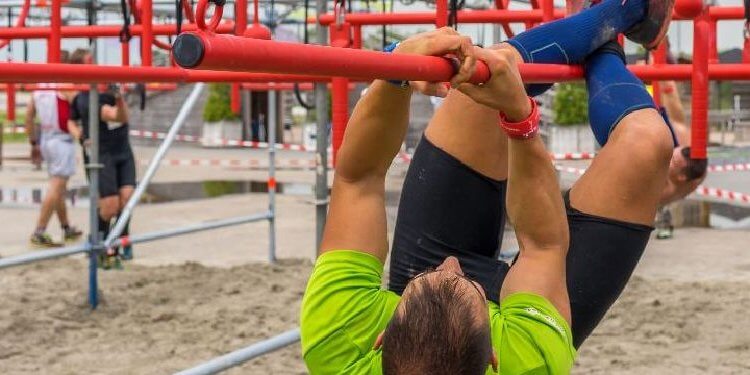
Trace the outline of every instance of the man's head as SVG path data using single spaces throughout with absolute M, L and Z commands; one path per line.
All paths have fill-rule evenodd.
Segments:
M 84 48 L 78 48 L 71 54 L 70 59 L 70 64 L 89 64 L 92 62 L 92 58 L 91 54 L 89 50 Z
M 484 374 L 488 366 L 495 361 L 491 345 L 489 321 L 485 295 L 480 285 L 464 276 L 457 259 L 450 257 L 434 270 L 423 273 L 412 279 L 405 289 L 400 304 L 382 335 L 382 355 L 383 371 L 384 375 L 399 374 Z
M 688 183 L 693 184 L 701 180 L 705 177 L 707 168 L 707 159 L 695 159 L 690 157 L 691 150 L 689 146 L 685 147 L 679 147 L 674 149 L 672 158 L 670 164 L 669 177 L 672 182 L 676 184 L 683 184 Z

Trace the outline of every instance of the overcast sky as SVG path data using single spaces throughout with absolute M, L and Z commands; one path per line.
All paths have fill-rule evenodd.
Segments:
M 743 42 L 742 30 L 744 21 L 720 21 L 718 25 L 717 41 L 719 51 L 735 48 L 742 48 Z M 678 21 L 671 25 L 669 35 L 673 52 L 692 53 L 692 22 L 686 21 Z M 109 64 L 120 64 L 120 51 L 119 42 L 114 38 L 102 38 L 98 43 L 100 63 Z M 465 25 L 459 25 L 459 31 L 471 36 L 475 41 L 481 41 L 485 44 L 493 43 L 492 25 Z M 29 54 L 29 62 L 44 62 L 46 58 L 46 40 L 34 40 L 28 42 Z M 428 11 L 433 9 L 421 3 L 417 3 L 407 7 L 396 0 L 395 11 Z M 23 61 L 23 41 L 17 40 L 12 42 L 12 51 L 13 59 L 17 61 Z M 86 46 L 88 41 L 81 39 L 63 40 L 62 47 L 69 50 Z M 429 26 L 403 26 L 393 29 L 403 35 L 407 35 L 422 30 L 427 30 Z M 131 64 L 139 64 L 138 39 L 134 38 L 131 43 Z M 729 6 L 742 6 L 742 0 L 718 0 L 718 5 Z M 365 34 L 371 34 L 380 33 L 380 29 L 376 27 L 365 28 Z M 9 57 L 7 47 L 0 52 L 0 60 L 5 60 Z M 527 8 L 528 4 L 512 3 L 512 8 Z M 555 0 L 556 5 L 560 7 L 564 6 L 564 0 Z M 297 31 L 295 26 L 288 26 L 287 33 Z M 625 46 L 630 52 L 636 48 L 630 44 Z M 486 0 L 466 0 L 471 3 L 479 3 Z M 522 30 L 521 25 L 514 25 L 517 32 Z M 111 22 L 121 22 L 115 17 L 111 17 Z M 231 17 L 233 11 L 229 10 L 227 15 Z M 374 4 L 380 3 L 374 0 Z

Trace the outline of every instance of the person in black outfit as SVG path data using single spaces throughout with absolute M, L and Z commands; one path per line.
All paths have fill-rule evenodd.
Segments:
M 99 94 L 99 161 L 102 165 L 99 175 L 99 188 L 100 192 L 99 209 L 99 227 L 104 239 L 108 235 L 112 221 L 121 211 L 133 193 L 136 182 L 135 160 L 129 142 L 129 132 L 127 107 L 118 89 Z M 82 91 L 76 95 L 71 104 L 71 119 L 79 121 L 85 131 L 82 140 L 84 147 L 84 160 L 88 164 L 89 127 L 89 91 Z M 108 249 L 106 254 L 101 257 L 101 264 L 105 269 L 121 267 L 120 259 L 132 259 L 132 247 L 128 245 L 121 249 Z M 90 61 L 90 52 L 86 49 L 78 49 L 72 55 L 71 62 L 75 64 L 83 64 Z M 129 222 L 122 235 L 127 235 L 129 230 Z

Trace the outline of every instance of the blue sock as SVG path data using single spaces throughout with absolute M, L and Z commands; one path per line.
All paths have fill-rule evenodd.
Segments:
M 605 0 L 600 3 L 582 11 L 576 15 L 538 26 L 519 34 L 507 42 L 518 50 L 526 63 L 573 64 L 582 64 L 586 57 L 606 43 L 614 39 L 618 34 L 626 31 L 642 20 L 646 13 L 648 0 Z
M 600 3 L 573 16 L 538 26 L 519 34 L 507 42 L 519 51 L 526 63 L 571 64 L 581 64 L 588 55 L 604 44 L 642 20 L 646 13 L 647 0 L 626 0 L 623 5 L 623 0 L 605 0 Z M 526 87 L 529 96 L 536 96 L 548 90 L 553 84 L 531 84 Z
M 636 110 L 647 108 L 656 108 L 653 100 L 642 82 L 627 69 L 622 56 L 609 50 L 595 52 L 585 62 L 585 76 L 589 97 L 588 101 L 589 109 L 589 121 L 593 132 L 599 144 L 604 146 L 615 127 L 625 116 Z

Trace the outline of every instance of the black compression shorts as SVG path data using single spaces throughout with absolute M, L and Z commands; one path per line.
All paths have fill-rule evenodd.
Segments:
M 476 172 L 433 144 L 423 137 L 415 153 L 404 182 L 394 235 L 391 255 L 389 288 L 400 295 L 411 278 L 428 268 L 437 266 L 448 256 L 457 256 L 466 275 L 481 284 L 490 300 L 499 302 L 499 292 L 510 265 L 497 259 L 505 220 L 505 204 L 506 182 L 493 180 Z M 567 265 L 568 287 L 572 311 L 574 343 L 577 348 L 588 337 L 623 290 L 643 252 L 653 228 L 585 214 L 570 206 L 566 194 L 566 204 L 570 233 L 570 243 Z
M 121 149 L 101 152 L 99 153 L 99 163 L 103 166 L 99 171 L 99 183 L 100 197 L 104 198 L 110 196 L 118 195 L 120 188 L 127 186 L 136 186 L 136 169 L 134 156 L 131 148 L 128 146 Z M 84 149 L 84 161 L 88 164 L 88 156 Z

